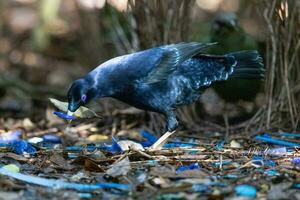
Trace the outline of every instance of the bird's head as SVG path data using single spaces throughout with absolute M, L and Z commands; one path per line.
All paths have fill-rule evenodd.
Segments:
M 239 22 L 237 17 L 234 13 L 230 12 L 225 12 L 217 15 L 213 22 L 212 29 L 213 32 L 221 32 L 228 31 L 228 32 L 236 30 L 240 27 Z
M 88 103 L 94 96 L 94 92 L 88 81 L 87 81 L 83 79 L 78 79 L 73 83 L 68 92 L 68 113 L 71 114 L 76 111 L 79 107 L 84 105 Z

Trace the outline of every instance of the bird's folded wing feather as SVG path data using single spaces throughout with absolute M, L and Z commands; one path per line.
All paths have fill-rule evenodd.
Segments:
M 213 45 L 217 43 L 210 43 L 206 44 L 195 42 L 191 42 L 189 43 L 185 43 L 173 44 L 160 47 L 163 51 L 162 55 L 159 62 L 158 63 L 148 74 L 145 78 L 144 81 L 147 83 L 156 83 L 161 81 L 167 79 L 168 75 L 175 71 L 180 64 L 190 58 L 200 53 L 204 49 Z
M 228 78 L 233 72 L 237 64 L 233 57 L 219 56 L 201 54 L 196 56 L 194 62 L 197 62 L 197 64 L 192 64 L 188 67 L 184 68 L 182 68 L 182 74 L 190 79 L 195 89 L 199 89 L 202 87 L 206 87 L 217 81 L 223 81 L 228 79 Z

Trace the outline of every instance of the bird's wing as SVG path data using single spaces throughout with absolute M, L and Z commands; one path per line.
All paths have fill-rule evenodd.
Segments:
M 227 80 L 229 76 L 233 73 L 235 67 L 236 67 L 237 63 L 232 56 L 219 56 L 199 54 L 192 59 L 188 62 L 183 63 L 183 67 L 180 67 L 181 73 L 183 75 L 191 80 L 192 86 L 193 88 L 198 89 L 202 87 L 208 87 L 213 83 L 217 81 Z
M 183 43 L 167 45 L 162 47 L 159 47 L 163 50 L 162 52 L 161 57 L 157 65 L 153 68 L 152 69 L 145 78 L 144 81 L 147 83 L 156 83 L 161 81 L 167 79 L 168 75 L 175 71 L 180 64 L 186 60 L 198 54 L 204 49 L 213 45 L 217 43 L 210 43 L 206 44 L 195 42 L 191 42 L 189 43 Z
M 224 81 L 230 78 L 256 79 L 262 79 L 264 76 L 264 68 L 261 57 L 257 51 L 247 50 L 249 51 L 242 51 L 230 53 L 223 56 L 219 56 L 211 55 L 200 54 L 194 57 L 188 62 L 182 64 L 187 66 L 180 67 L 181 74 L 190 79 L 192 84 L 194 88 L 199 89 L 202 87 L 208 87 L 213 83 L 217 81 Z

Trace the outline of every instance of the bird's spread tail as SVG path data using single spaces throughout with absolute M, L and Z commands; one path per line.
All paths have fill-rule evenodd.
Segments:
M 229 76 L 232 78 L 253 79 L 264 79 L 264 75 L 265 71 L 262 58 L 258 52 L 259 51 L 251 50 L 247 50 L 245 51 L 240 51 L 227 54 L 226 53 L 226 57 L 233 57 L 234 59 L 237 63 L 233 73 Z

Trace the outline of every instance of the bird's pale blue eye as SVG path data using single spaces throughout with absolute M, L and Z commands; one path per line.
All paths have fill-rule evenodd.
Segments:
M 86 100 L 86 95 L 82 95 L 81 98 L 81 99 L 84 103 Z

